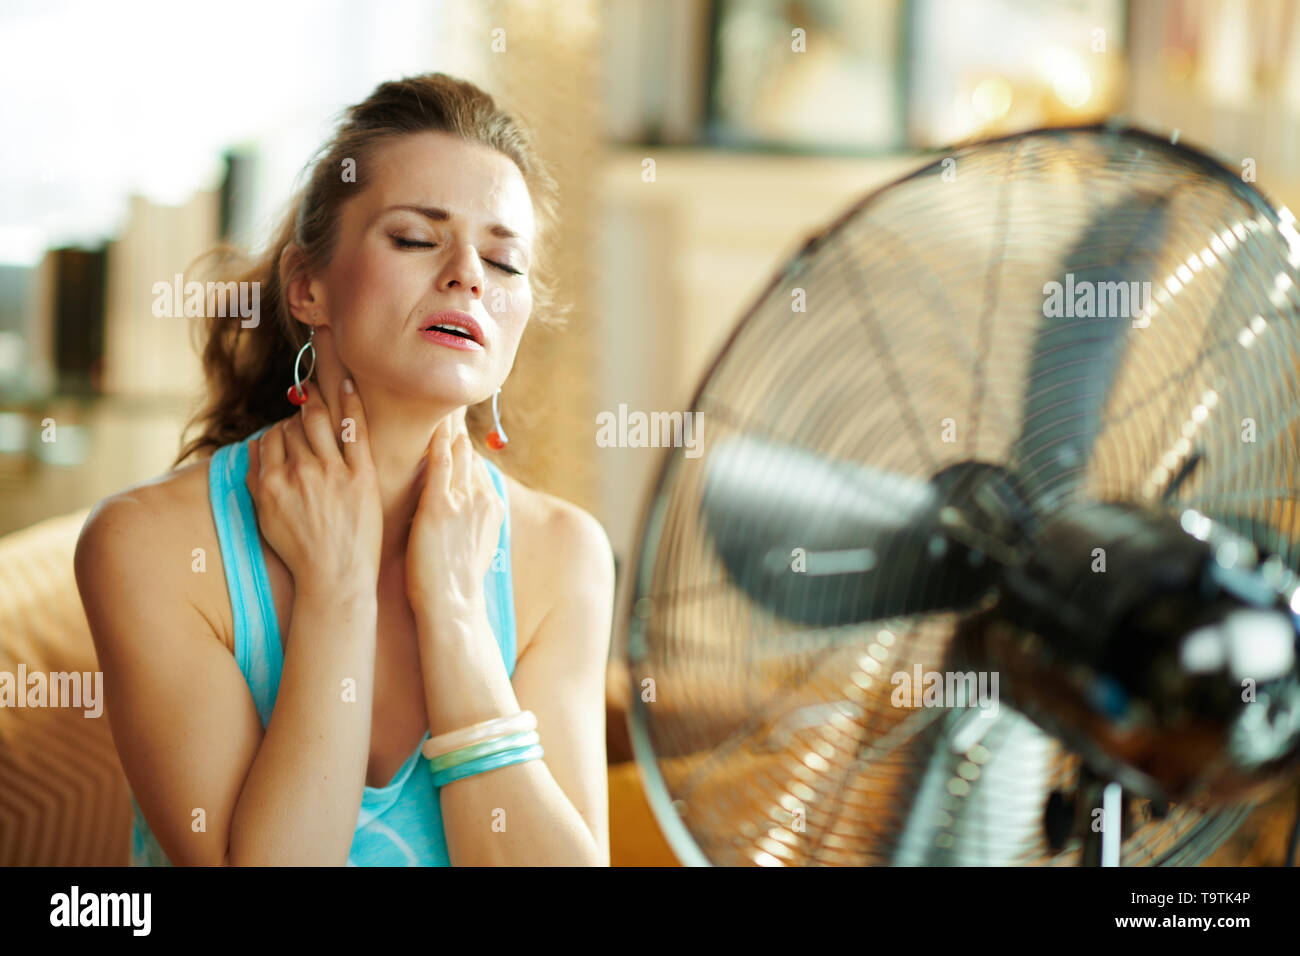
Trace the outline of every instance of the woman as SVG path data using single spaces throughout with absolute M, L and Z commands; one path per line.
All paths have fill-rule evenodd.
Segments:
M 211 317 L 204 358 L 210 396 L 194 421 L 202 428 L 169 474 L 106 499 L 93 510 L 78 541 L 75 571 L 105 679 L 107 712 L 136 806 L 133 859 L 137 864 L 449 865 L 546 864 L 608 865 L 604 684 L 613 596 L 613 558 L 603 528 L 580 508 L 520 484 L 475 452 L 470 436 L 482 436 L 535 303 L 548 295 L 537 274 L 540 237 L 553 221 L 554 186 L 523 129 L 472 84 L 434 73 L 384 84 L 348 114 L 265 256 L 233 278 L 260 282 L 261 321 Z

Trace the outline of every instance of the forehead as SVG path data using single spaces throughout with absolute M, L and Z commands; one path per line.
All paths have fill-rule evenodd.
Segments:
M 446 133 L 415 133 L 396 138 L 379 145 L 373 158 L 372 178 L 359 205 L 368 222 L 390 205 L 407 204 L 445 208 L 455 217 L 469 220 L 472 225 L 501 223 L 531 242 L 535 232 L 534 214 L 527 185 L 519 169 L 509 157 L 483 144 L 468 142 Z

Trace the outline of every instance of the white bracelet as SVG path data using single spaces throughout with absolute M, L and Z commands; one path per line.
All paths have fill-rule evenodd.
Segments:
M 538 728 L 535 714 L 531 711 L 525 710 L 513 715 L 494 718 L 432 738 L 423 744 L 422 752 L 426 758 L 431 759 L 478 742 L 521 732 L 529 732 Z

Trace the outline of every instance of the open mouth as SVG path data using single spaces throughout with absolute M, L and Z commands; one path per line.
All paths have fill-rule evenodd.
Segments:
M 429 340 L 439 342 L 444 345 L 461 349 L 480 350 L 486 348 L 487 337 L 484 330 L 468 312 L 452 309 L 444 309 L 425 314 L 420 331 L 422 336 Z
M 463 327 L 447 322 L 429 324 L 420 330 L 420 335 L 426 340 L 455 350 L 473 352 L 481 352 L 486 348 L 479 340 L 478 335 Z
M 455 326 L 444 324 L 435 324 L 425 328 L 423 331 L 428 331 L 437 330 L 476 342 L 476 339 L 467 331 L 461 328 Z

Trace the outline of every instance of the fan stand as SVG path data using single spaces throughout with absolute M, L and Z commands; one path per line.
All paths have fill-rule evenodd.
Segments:
M 1096 775 L 1085 766 L 1080 769 L 1080 779 L 1075 806 L 1075 821 L 1083 835 L 1083 842 L 1080 866 L 1119 867 L 1123 835 L 1123 824 L 1130 799 L 1118 783 L 1110 782 Z M 1097 808 L 1102 810 L 1100 830 L 1093 826 L 1094 813 Z

